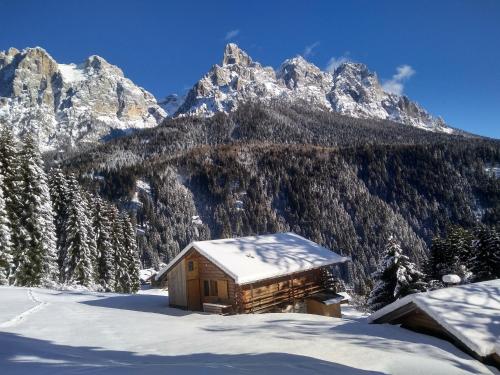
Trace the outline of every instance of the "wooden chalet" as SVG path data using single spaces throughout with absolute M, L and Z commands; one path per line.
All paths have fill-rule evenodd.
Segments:
M 180 252 L 155 278 L 163 285 L 168 284 L 170 306 L 191 310 L 221 313 L 247 313 L 277 311 L 287 306 L 295 306 L 297 302 L 303 302 L 307 297 L 321 296 L 315 300 L 324 302 L 325 306 L 332 304 L 325 301 L 340 303 L 344 298 L 331 291 L 332 278 L 330 270 L 333 265 L 349 260 L 332 251 L 293 233 L 278 233 L 268 235 L 193 242 Z M 332 306 L 329 310 L 338 310 L 338 313 L 324 313 L 336 316 L 340 315 L 340 307 Z M 321 313 L 317 306 L 314 313 Z
M 373 313 L 367 320 L 372 323 L 381 323 L 398 324 L 405 328 L 448 340 L 477 359 L 500 368 L 500 345 L 498 341 L 500 337 L 500 279 L 440 289 L 424 293 L 411 294 Z

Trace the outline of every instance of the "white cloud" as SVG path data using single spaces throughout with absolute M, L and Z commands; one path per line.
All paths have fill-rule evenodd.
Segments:
M 346 55 L 338 57 L 333 57 L 329 60 L 325 69 L 327 72 L 332 73 L 336 70 L 337 67 L 341 65 L 341 64 L 349 61 L 348 54 L 344 54 Z
M 402 94 L 404 90 L 404 86 L 402 83 L 395 81 L 391 79 L 383 83 L 382 87 L 384 91 L 388 92 L 393 94 L 402 95 Z
M 397 72 L 394 76 L 393 78 L 396 79 L 400 80 L 404 80 L 409 78 L 415 74 L 415 71 L 411 66 L 407 65 L 403 65 L 398 67 L 397 68 Z
M 396 73 L 392 77 L 392 78 L 384 82 L 382 86 L 385 91 L 393 94 L 402 95 L 404 90 L 404 82 L 406 81 L 416 73 L 414 69 L 409 65 L 401 65 L 396 68 Z
M 227 41 L 228 41 L 234 38 L 239 35 L 240 31 L 239 29 L 234 29 L 236 30 L 231 30 L 227 32 L 224 39 Z
M 314 51 L 314 49 L 320 45 L 320 43 L 321 42 L 317 41 L 312 44 L 307 46 L 306 46 L 303 52 L 303 56 L 306 58 L 313 55 Z

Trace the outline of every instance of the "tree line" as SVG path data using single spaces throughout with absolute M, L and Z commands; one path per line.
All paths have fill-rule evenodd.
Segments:
M 398 241 L 391 236 L 386 245 L 377 270 L 372 275 L 374 285 L 367 301 L 370 309 L 375 311 L 405 296 L 411 294 L 446 287 L 442 277 L 449 274 L 458 276 L 461 284 L 491 280 L 500 278 L 500 231 L 494 227 L 479 225 L 471 231 L 458 226 L 451 226 L 446 236 L 442 237 L 437 236 L 433 239 L 429 256 L 424 265 L 421 269 L 416 265 L 404 254 Z
M 7 128 L 0 132 L 0 285 L 33 286 L 46 286 L 51 287 L 59 285 L 80 286 L 95 290 L 129 293 L 139 290 L 139 264 L 135 228 L 129 216 L 120 213 L 116 207 L 97 196 L 90 194 L 81 187 L 75 175 L 71 174 L 65 175 L 59 168 L 53 168 L 47 175 L 36 139 L 29 134 L 20 142 Z
M 496 228 L 492 226 L 479 225 L 474 228 L 470 229 L 463 228 L 459 226 L 450 226 L 447 236 L 441 237 L 437 236 L 433 240 L 425 270 L 431 282 L 439 282 L 445 274 L 455 274 L 459 276 L 463 282 L 474 282 L 485 281 L 500 278 L 500 231 Z

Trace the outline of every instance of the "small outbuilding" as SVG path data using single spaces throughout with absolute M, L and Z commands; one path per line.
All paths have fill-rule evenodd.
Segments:
M 341 305 L 349 302 L 350 297 L 347 293 L 343 292 L 336 293 L 329 291 L 317 293 L 306 298 L 306 309 L 307 313 L 319 315 L 326 316 L 341 318 Z
M 469 284 L 409 295 L 373 313 L 368 319 L 370 323 L 381 323 L 398 324 L 405 328 L 446 339 L 481 361 L 500 367 L 500 279 Z
M 349 259 L 298 235 L 293 233 L 279 233 L 266 235 L 193 242 L 181 251 L 155 278 L 163 285 L 168 284 L 170 306 L 191 310 L 219 313 L 246 313 L 276 311 L 284 307 L 305 301 L 306 297 L 327 293 L 331 293 L 332 280 L 331 267 Z

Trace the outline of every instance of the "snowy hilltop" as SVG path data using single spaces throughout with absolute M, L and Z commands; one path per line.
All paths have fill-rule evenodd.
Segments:
M 300 56 L 285 60 L 276 71 L 271 67 L 265 67 L 255 61 L 235 44 L 230 42 L 225 48 L 221 65 L 215 64 L 194 86 L 188 93 L 184 101 L 177 110 L 176 115 L 190 114 L 210 116 L 218 112 L 226 112 L 234 111 L 240 103 L 252 100 L 267 103 L 273 101 L 290 102 L 301 101 L 319 109 L 331 111 L 358 118 L 385 119 L 427 130 L 451 133 L 452 129 L 445 124 L 442 119 L 433 117 L 425 110 L 405 96 L 389 93 L 384 90 L 375 73 L 369 71 L 363 63 L 344 62 L 332 73 L 323 71 Z
M 139 87 L 125 77 L 122 71 L 99 56 L 91 56 L 79 65 L 71 64 L 58 64 L 43 48 L 37 47 L 18 51 L 15 47 L 0 53 L 0 122 L 10 125 L 15 132 L 21 135 L 34 130 L 38 135 L 40 143 L 44 150 L 73 145 L 82 142 L 95 142 L 117 130 L 125 131 L 129 129 L 154 127 L 167 115 L 150 93 Z

